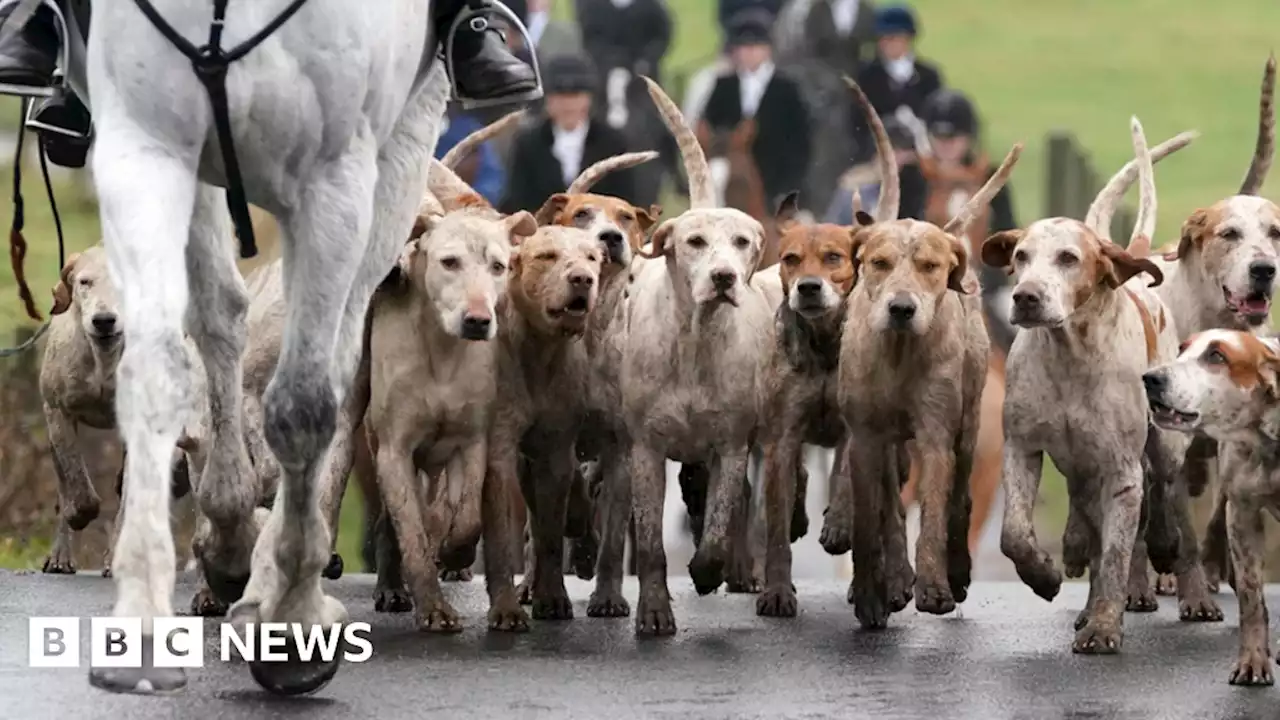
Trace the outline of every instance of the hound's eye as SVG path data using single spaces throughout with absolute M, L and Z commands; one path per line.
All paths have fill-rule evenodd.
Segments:
M 1272 226 L 1268 231 L 1268 236 L 1270 240 L 1276 241 L 1280 241 L 1280 226 Z
M 747 249 L 750 245 L 750 240 L 743 236 L 736 236 L 733 241 L 735 246 L 739 249 Z
M 499 261 L 494 261 L 491 265 L 491 270 L 494 275 L 499 275 L 505 272 L 507 268 L 505 264 Z
M 789 267 L 794 267 L 800 265 L 801 259 L 797 254 L 787 254 L 782 258 L 782 262 Z
M 582 222 L 590 219 L 590 214 L 587 210 L 584 209 L 577 211 L 573 217 L 574 221 Z
M 1022 264 L 1028 262 L 1028 257 L 1025 251 L 1019 250 L 1014 253 L 1013 259 L 1015 263 Z
M 450 256 L 441 259 L 440 264 L 447 270 L 455 271 L 459 269 L 461 264 L 458 258 Z
M 1227 363 L 1227 359 L 1223 353 L 1217 349 L 1213 349 L 1204 356 L 1206 362 L 1213 365 L 1223 365 Z
M 596 263 L 600 263 L 600 258 L 596 253 L 592 253 L 587 256 L 589 262 Z
M 890 269 L 891 265 L 887 260 L 881 258 L 877 258 L 871 261 L 871 264 L 874 269 L 882 271 L 886 271 Z
M 843 256 L 835 252 L 830 252 L 825 254 L 824 258 L 824 262 L 829 265 L 837 265 L 843 260 Z
M 625 224 L 632 223 L 635 219 L 634 215 L 627 213 L 623 213 L 618 216 L 619 221 Z
M 695 249 L 700 249 L 705 248 L 707 244 L 705 239 L 700 236 L 692 236 L 687 241 L 688 246 Z
M 1186 352 L 1190 344 L 1190 341 L 1183 341 L 1179 346 L 1178 353 L 1180 355 Z
M 92 280 L 86 278 L 82 278 L 78 280 L 78 284 L 82 287 L 88 288 L 92 286 Z
M 535 259 L 539 261 L 554 262 L 558 259 L 558 254 L 552 250 L 547 252 L 542 252 L 535 256 Z
M 940 266 L 938 262 L 929 261 L 922 264 L 921 271 L 926 274 L 931 274 L 937 271 Z
M 1223 239 L 1233 241 L 1241 239 L 1241 232 L 1235 228 L 1225 228 L 1219 232 L 1219 236 Z
M 1073 253 L 1067 252 L 1063 252 L 1058 255 L 1057 260 L 1058 264 L 1064 266 L 1075 266 L 1078 262 L 1078 258 Z

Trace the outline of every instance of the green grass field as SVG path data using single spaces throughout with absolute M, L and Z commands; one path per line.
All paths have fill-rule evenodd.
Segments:
M 1075 0 L 1071 2 L 1012 0 L 916 0 L 921 32 L 919 53 L 941 66 L 946 83 L 970 94 L 978 104 L 985 126 L 985 146 L 997 157 L 1016 140 L 1028 145 L 1012 181 L 1018 219 L 1025 223 L 1039 216 L 1045 195 L 1044 136 L 1054 130 L 1070 130 L 1092 154 L 1097 171 L 1105 177 L 1131 157 L 1127 118 L 1137 114 L 1153 144 L 1185 129 L 1198 129 L 1202 136 L 1192 146 L 1157 166 L 1160 211 L 1157 242 L 1172 242 L 1184 218 L 1196 208 L 1236 191 L 1253 150 L 1262 67 L 1280 28 L 1280 4 L 1270 0 L 1232 0 L 1229 13 L 1195 0 Z M 714 0 L 668 0 L 676 24 L 674 45 L 666 61 L 668 75 L 692 72 L 714 56 L 720 44 Z M 56 242 L 37 172 L 27 175 L 28 274 L 41 311 L 48 309 L 49 291 L 57 277 Z M 74 251 L 98 240 L 97 217 L 67 186 L 60 188 L 69 248 Z M 24 318 L 9 272 L 0 272 L 0 338 L 9 338 L 16 326 L 35 326 Z M 348 558 L 359 557 L 354 545 L 359 511 L 344 507 L 343 542 Z M 1044 484 L 1046 506 L 1064 509 L 1061 481 Z M 0 104 L 0 127 L 13 127 L 17 107 L 8 100 Z M 1273 194 L 1279 186 L 1274 175 L 1266 190 Z M 2 217 L 7 225 L 11 210 L 5 202 Z M 561 13 L 569 12 L 567 0 L 559 0 Z M 5 547 L 0 543 L 0 565 L 4 564 Z

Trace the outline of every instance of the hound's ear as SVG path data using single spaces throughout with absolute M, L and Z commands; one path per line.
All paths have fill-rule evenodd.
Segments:
M 780 200 L 775 213 L 774 219 L 779 228 L 794 221 L 799 210 L 798 200 L 799 192 L 794 190 L 789 192 Z
M 671 249 L 667 246 L 667 242 L 674 229 L 674 220 L 669 219 L 663 222 L 656 230 L 653 234 L 650 240 L 651 250 L 648 252 L 641 250 L 636 253 L 640 256 L 650 259 L 661 257 L 669 253 Z
M 393 292 L 403 290 L 408 284 L 414 255 L 419 251 L 417 238 L 406 243 L 395 263 L 380 285 L 380 289 Z
M 54 315 L 62 314 L 70 308 L 72 301 L 72 276 L 74 272 L 74 267 L 80 256 L 80 253 L 74 253 L 66 259 L 65 263 L 60 272 L 60 282 L 51 290 L 55 301 L 49 314 Z
M 662 210 L 661 206 L 653 203 L 647 210 L 642 208 L 634 208 L 637 220 L 642 233 L 648 233 L 651 228 L 656 224 L 661 216 Z
M 1100 280 L 1113 289 L 1118 288 L 1131 278 L 1141 273 L 1146 272 L 1154 278 L 1154 282 L 1150 283 L 1149 287 L 1159 286 L 1163 281 L 1163 274 L 1159 268 L 1147 258 L 1136 258 L 1129 254 L 1126 250 L 1111 242 L 1101 242 L 1101 253 L 1107 261 L 1099 271 L 1101 276 Z
M 1012 256 L 1017 245 L 1025 235 L 1023 229 L 1002 231 L 989 236 L 983 243 L 981 251 L 981 258 L 984 264 L 990 267 L 1005 269 L 1008 273 L 1012 274 Z
M 859 210 L 855 213 L 854 220 L 856 226 L 865 227 L 872 226 L 875 222 L 874 217 L 862 210 Z
M 555 193 L 547 199 L 534 215 L 537 225 L 542 226 L 549 225 L 555 223 L 559 214 L 567 204 L 569 199 L 569 195 L 562 193 Z
M 856 285 L 860 277 L 860 273 L 862 262 L 862 254 L 864 245 L 867 239 L 867 232 L 863 227 L 855 226 L 850 229 L 850 261 L 852 268 L 852 279 L 851 286 Z
M 970 295 L 978 292 L 978 285 L 974 274 L 970 272 L 967 246 L 953 235 L 950 239 L 954 265 L 949 270 L 947 288 L 962 294 Z
M 409 240 L 412 241 L 429 234 L 435 226 L 441 216 L 433 214 L 420 214 L 415 217 L 413 228 L 410 235 Z
M 1193 249 L 1203 247 L 1204 234 L 1207 229 L 1208 221 L 1208 212 L 1202 208 L 1192 213 L 1182 226 L 1180 239 L 1177 251 L 1176 259 L 1182 259 L 1188 256 Z M 1175 258 L 1166 258 L 1171 260 Z
M 533 236 L 536 232 L 539 224 L 529 212 L 521 211 L 504 218 L 503 222 L 513 245 L 518 245 L 521 238 Z

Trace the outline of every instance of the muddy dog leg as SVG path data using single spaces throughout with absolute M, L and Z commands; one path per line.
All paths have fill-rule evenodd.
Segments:
M 824 550 L 830 554 L 838 556 L 850 551 L 852 531 L 852 481 L 848 468 L 847 446 L 849 442 L 845 436 L 835 448 L 835 458 L 829 481 L 829 502 L 824 512 L 824 520 L 819 541 Z
M 1234 587 L 1233 571 L 1234 567 L 1229 550 L 1227 534 L 1227 513 L 1226 509 L 1228 502 L 1224 488 L 1219 488 L 1211 518 L 1205 530 L 1205 538 L 1201 554 L 1201 563 L 1205 573 L 1207 586 L 1210 592 L 1218 592 L 1223 581 Z
M 623 569 L 626 536 L 632 515 L 631 480 L 625 464 L 630 450 L 610 442 L 601 452 L 599 470 L 603 479 L 601 503 L 602 546 L 598 557 L 595 588 L 588 602 L 587 614 L 591 617 L 627 617 L 630 613 L 630 607 L 622 593 Z
M 43 572 L 54 574 L 74 574 L 74 551 L 75 541 L 72 531 L 83 530 L 99 513 L 100 501 L 84 463 L 79 447 L 75 420 L 45 403 L 43 407 L 58 478 L 58 528 L 54 545 L 43 567 Z
M 1089 562 L 1089 589 L 1085 605 L 1077 615 L 1072 628 L 1078 631 L 1085 627 L 1093 613 L 1098 596 L 1100 569 L 1099 558 L 1095 555 Z M 1088 532 L 1094 532 L 1091 525 Z
M 1176 515 L 1180 531 L 1178 570 L 1176 577 L 1176 589 L 1179 605 L 1179 616 L 1182 621 L 1203 622 L 1221 622 L 1224 618 L 1223 612 L 1211 595 L 1204 569 L 1200 562 L 1199 547 L 1190 506 L 1191 501 L 1188 487 L 1184 478 L 1176 477 L 1173 483 L 1173 511 Z
M 1135 541 L 1127 583 L 1125 610 L 1129 612 L 1144 613 L 1154 612 L 1158 610 L 1159 605 L 1151 584 L 1149 565 L 1146 553 L 1146 543 L 1140 533 Z
M 928 433 L 917 431 L 914 458 L 919 468 L 919 487 L 921 512 L 921 522 L 916 551 L 915 605 L 918 611 L 934 614 L 945 614 L 954 611 L 956 600 L 951 590 L 948 574 L 948 524 L 957 468 L 954 446 L 948 444 L 939 446 L 934 444 L 934 438 L 950 436 L 939 428 L 930 428 Z M 967 514 L 964 519 L 966 531 L 956 539 L 962 543 L 967 540 Z M 967 555 L 967 547 L 962 551 Z
M 694 556 L 689 563 L 689 574 L 699 595 L 708 595 L 725 582 L 728 563 L 732 560 L 733 527 L 735 515 L 741 511 L 741 506 L 746 500 L 742 491 L 742 482 L 746 475 L 749 451 L 745 446 L 716 456 L 711 465 L 711 481 L 703 537 Z
M 524 429 L 500 417 L 495 419 L 489 433 L 488 458 L 482 497 L 483 543 L 486 588 L 489 598 L 488 625 L 490 630 L 509 632 L 522 632 L 529 630 L 529 618 L 520 604 L 514 584 L 514 573 L 518 558 L 518 530 L 515 504 L 519 502 L 520 492 L 518 440 Z
M 1103 482 L 1101 495 L 1102 505 L 1094 511 L 1100 514 L 1096 522 L 1100 530 L 1100 560 L 1097 593 L 1090 616 L 1084 627 L 1078 630 L 1072 648 L 1074 653 L 1109 654 L 1119 652 L 1123 638 L 1122 628 L 1125 587 L 1139 526 L 1144 488 L 1143 470 L 1140 458 L 1122 460 L 1115 473 Z
M 848 444 L 848 470 L 852 478 L 853 524 L 852 550 L 855 569 L 853 581 L 853 597 L 856 616 L 863 629 L 880 629 L 886 626 L 889 613 L 885 572 L 884 538 L 882 532 L 884 506 L 888 500 L 885 496 L 887 467 L 885 448 L 890 446 L 886 439 L 858 428 L 852 432 L 860 441 Z
M 629 454 L 629 469 L 634 495 L 635 551 L 640 588 L 635 621 L 636 634 L 641 635 L 672 635 L 676 629 L 667 582 L 667 567 L 662 532 L 663 509 L 665 498 L 665 459 L 662 453 L 639 443 L 634 443 Z
M 487 453 L 487 447 L 483 438 L 458 452 L 450 459 L 445 474 L 449 515 L 448 532 L 441 550 L 442 560 L 445 566 L 442 578 L 454 581 L 471 580 L 470 566 L 474 563 L 477 545 L 482 532 L 481 499 Z
M 1007 438 L 1004 451 L 1003 474 L 1003 485 L 1005 492 L 1005 504 L 1001 540 L 1001 552 L 1013 562 L 1020 578 L 1039 596 L 1050 601 L 1058 594 L 1062 581 L 1061 573 L 1054 567 L 1053 559 L 1040 546 L 1035 534 L 1033 514 L 1043 466 L 1043 452 L 1026 452 Z
M 703 534 L 707 501 L 710 484 L 710 473 L 706 464 L 698 463 L 682 464 L 678 476 L 683 500 L 685 505 L 695 548 L 700 545 Z
M 374 596 L 374 612 L 398 613 L 409 612 L 413 607 L 412 597 L 405 587 L 402 574 L 401 549 L 395 531 L 395 526 L 385 503 L 374 525 L 374 532 L 376 547 L 376 568 L 377 578 Z
M 763 508 L 757 508 L 755 492 L 748 475 L 744 474 L 740 482 L 742 497 L 735 510 L 730 522 L 731 556 L 726 583 L 726 592 L 733 593 L 755 594 L 760 592 L 763 578 L 762 568 L 756 568 L 763 548 L 757 531 L 759 523 L 763 522 Z
M 1231 556 L 1236 569 L 1236 592 L 1239 600 L 1240 628 L 1239 656 L 1229 678 L 1232 685 L 1273 685 L 1269 636 L 1269 614 L 1265 604 L 1263 556 L 1265 542 L 1263 517 L 1255 498 L 1247 498 L 1241 502 L 1229 501 L 1225 510 Z
M 357 444 L 366 442 L 363 422 L 369 401 L 369 361 L 362 349 L 359 368 L 345 404 L 340 412 L 334 440 L 326 456 L 320 476 L 320 502 L 322 513 L 326 517 L 330 531 L 330 560 L 323 573 L 323 577 L 330 579 L 340 579 L 344 569 L 344 559 L 336 552 L 341 507 L 355 462 Z M 369 347 L 366 341 L 362 347 Z
M 783 432 L 782 437 L 765 445 L 764 473 L 765 493 L 766 546 L 765 587 L 756 604 L 756 611 L 759 616 L 780 617 L 795 617 L 797 610 L 797 601 L 791 575 L 792 554 L 791 549 L 790 526 L 793 522 L 793 505 L 797 500 L 795 493 L 802 446 L 797 435 L 792 432 Z
M 565 526 L 569 496 L 577 464 L 571 437 L 550 439 L 544 446 L 546 455 L 533 463 L 535 483 L 531 489 L 536 498 L 530 524 L 532 528 L 536 561 L 532 586 L 532 603 L 531 614 L 534 619 L 555 620 L 568 620 L 573 618 L 573 609 L 565 587 L 563 570 Z

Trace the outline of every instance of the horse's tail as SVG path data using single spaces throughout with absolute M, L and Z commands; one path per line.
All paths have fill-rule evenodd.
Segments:
M 1273 52 L 1269 57 L 1265 68 L 1261 91 L 1259 125 L 1254 154 L 1249 169 L 1238 194 L 1243 195 L 1256 195 L 1261 190 L 1272 163 L 1275 147 L 1275 103 L 1276 59 Z
M 716 207 L 716 195 L 705 154 L 679 108 L 656 82 L 646 76 L 642 76 L 650 94 L 664 122 L 677 141 L 685 167 L 690 189 L 691 209 L 704 209 Z
M 573 194 L 586 193 L 605 176 L 618 171 L 634 167 L 656 159 L 660 154 L 655 151 L 642 151 L 644 152 L 626 153 L 613 156 L 600 161 L 590 166 L 581 172 L 567 188 L 566 194 Z

